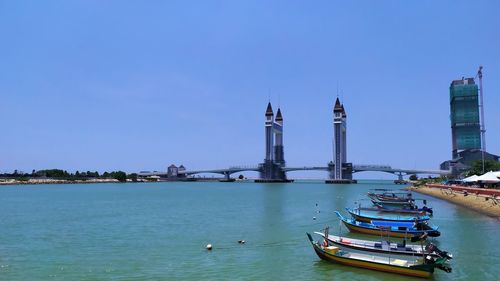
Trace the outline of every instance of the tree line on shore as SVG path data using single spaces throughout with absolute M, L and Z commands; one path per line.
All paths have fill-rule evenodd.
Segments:
M 73 181 L 78 180 L 84 181 L 90 179 L 115 179 L 121 182 L 125 182 L 129 179 L 135 182 L 137 179 L 138 175 L 135 173 L 128 174 L 122 171 L 105 172 L 101 174 L 96 171 L 93 172 L 89 171 L 83 172 L 77 171 L 73 173 L 70 173 L 65 170 L 57 169 L 48 169 L 44 170 L 40 170 L 36 171 L 34 170 L 30 173 L 21 172 L 16 170 L 12 173 L 6 173 L 0 174 L 0 178 L 10 178 L 20 180 L 27 180 L 31 178 L 48 178 L 53 179 Z
M 477 175 L 479 176 L 487 172 L 492 171 L 500 171 L 500 162 L 489 160 L 484 160 L 484 169 L 483 166 L 483 160 L 476 160 L 472 162 L 471 166 L 467 171 L 462 172 L 461 177 L 465 178 L 473 175 Z M 430 183 L 443 183 L 451 179 L 446 176 L 420 178 L 416 175 L 410 175 L 409 180 L 414 181 L 419 181 L 414 185 L 424 185 Z

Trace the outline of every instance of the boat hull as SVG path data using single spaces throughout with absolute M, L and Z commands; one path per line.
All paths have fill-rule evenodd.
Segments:
M 333 254 L 328 253 L 320 248 L 320 247 L 311 240 L 314 249 L 319 258 L 328 261 L 344 265 L 373 270 L 379 271 L 399 274 L 423 278 L 428 278 L 433 274 L 434 268 L 429 268 L 423 267 L 419 268 L 405 267 L 398 266 L 367 261 L 354 259 Z
M 358 213 L 354 210 L 352 210 L 348 208 L 346 208 L 346 209 L 353 218 L 358 221 L 362 222 L 366 222 L 370 223 L 373 220 L 389 221 L 400 222 L 413 222 L 417 220 L 418 221 L 426 221 L 430 219 L 428 216 L 418 216 L 412 217 L 406 216 L 398 218 L 387 217 L 385 216 L 376 217 L 364 215 Z
M 429 255 L 436 258 L 441 257 L 434 252 L 423 251 L 423 247 L 419 245 L 415 245 L 409 244 L 404 246 L 398 249 L 397 244 L 393 243 L 388 244 L 384 249 L 381 242 L 379 247 L 371 246 L 368 243 L 378 244 L 376 242 L 359 240 L 355 239 L 336 236 L 329 235 L 328 242 L 340 248 L 349 251 L 356 251 L 362 253 L 370 252 L 375 253 L 379 255 L 396 258 L 423 257 L 423 255 Z M 314 233 L 324 238 L 325 238 L 324 233 L 316 232 Z
M 385 236 L 387 236 L 399 238 L 410 238 L 416 235 L 415 233 L 387 231 L 388 230 L 376 229 L 371 229 L 354 225 L 348 223 L 344 221 L 343 220 L 344 225 L 352 232 L 379 236 L 382 234 Z
M 427 215 L 433 215 L 433 213 L 432 208 L 425 208 L 425 207 L 420 209 L 416 208 L 405 208 L 391 207 L 383 206 L 380 204 L 375 204 L 375 206 L 379 211 L 383 212 L 408 214 Z
M 380 205 L 384 207 L 393 207 L 405 208 L 403 207 L 409 208 L 413 208 L 414 206 L 415 205 L 411 202 L 395 202 L 385 201 L 373 200 L 373 199 L 371 200 L 374 205 Z
M 372 225 L 379 222 L 373 221 L 370 223 L 360 222 L 353 220 L 344 218 L 339 212 L 336 212 L 337 215 L 348 229 L 352 232 L 381 236 L 387 236 L 399 238 L 411 238 L 417 236 L 422 236 L 425 234 L 431 237 L 436 237 L 440 236 L 440 232 L 435 229 L 424 229 L 420 230 L 412 229 L 399 230 L 396 228 L 390 227 L 378 226 Z M 398 222 L 389 222 L 392 224 L 396 224 Z M 399 223 L 402 224 L 407 224 L 405 223 Z

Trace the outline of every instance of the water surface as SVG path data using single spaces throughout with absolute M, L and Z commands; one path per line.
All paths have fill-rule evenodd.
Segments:
M 364 182 L 354 185 L 326 185 L 319 182 L 299 182 L 287 184 L 225 183 L 174 183 L 109 184 L 12 186 L 0 187 L 0 280 L 236 280 L 413 280 L 413 278 L 338 265 L 319 260 L 313 251 L 305 234 L 330 225 L 334 233 L 348 231 L 340 225 L 333 212 L 358 202 L 368 206 L 370 201 L 360 200 L 370 188 L 400 188 L 388 182 Z M 442 236 L 436 239 L 438 246 L 453 253 L 455 257 L 452 261 L 453 272 L 449 274 L 437 269 L 434 280 L 496 280 L 500 273 L 500 221 L 443 201 L 422 195 L 415 195 L 426 200 L 436 210 L 431 222 L 441 227 Z M 213 252 L 204 250 L 207 243 L 214 244 Z M 246 240 L 246 245 L 237 244 L 237 240 Z M 351 237 L 368 237 L 351 233 Z

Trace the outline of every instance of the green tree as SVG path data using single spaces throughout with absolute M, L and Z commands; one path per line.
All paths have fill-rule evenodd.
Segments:
M 410 180 L 414 181 L 418 180 L 418 179 L 417 175 L 414 174 L 410 176 L 409 179 Z
M 473 162 L 471 169 L 470 169 L 465 173 L 467 177 L 469 176 L 476 175 L 480 175 L 484 174 L 483 171 L 483 164 L 482 160 L 478 160 Z M 491 160 L 485 160 L 484 163 L 484 171 L 485 173 L 491 171 L 500 171 L 500 162 L 493 161 Z
M 126 182 L 127 176 L 125 172 L 121 171 L 115 171 L 117 172 L 112 172 L 111 174 L 112 178 L 113 178 L 121 182 Z
M 137 182 L 138 175 L 137 173 L 134 173 L 130 174 L 126 177 L 128 177 L 129 180 L 130 178 L 133 182 Z
M 65 171 L 58 169 L 50 169 L 46 170 L 40 170 L 35 173 L 39 176 L 44 176 L 50 178 L 67 178 L 67 174 L 65 174 Z

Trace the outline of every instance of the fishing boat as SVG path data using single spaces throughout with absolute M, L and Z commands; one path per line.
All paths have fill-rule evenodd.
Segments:
M 417 214 L 424 215 L 428 214 L 429 215 L 433 215 L 433 209 L 426 206 L 419 208 L 416 205 L 403 207 L 388 206 L 378 203 L 374 203 L 376 209 L 383 212 L 400 213 Z M 375 208 L 362 208 L 368 210 L 373 209 Z
M 361 222 L 353 219 L 345 218 L 336 210 L 336 214 L 350 231 L 360 233 L 380 236 L 383 234 L 390 237 L 409 238 L 426 235 L 432 237 L 437 237 L 441 235 L 437 227 L 432 227 L 426 222 L 403 222 L 381 221 L 376 221 L 374 220 L 369 223 L 365 222 Z
M 404 208 L 411 209 L 415 208 L 415 205 L 414 200 L 406 201 L 396 201 L 398 200 L 390 201 L 382 201 L 372 197 L 370 197 L 371 202 L 375 205 L 381 205 L 385 207 L 391 207 Z
M 393 190 L 381 189 L 376 189 L 376 191 L 384 191 L 380 193 L 374 192 L 368 192 L 367 196 L 374 200 L 385 202 L 385 201 L 392 202 L 405 202 L 412 201 L 412 193 L 406 192 L 408 193 L 397 192 L 391 191 Z
M 328 233 L 328 227 L 322 232 L 316 232 L 314 233 L 324 238 L 328 239 L 329 244 L 333 244 L 341 249 L 355 250 L 363 252 L 373 252 L 379 254 L 389 255 L 393 257 L 402 256 L 402 257 L 411 256 L 431 255 L 433 258 L 444 257 L 448 259 L 452 259 L 453 255 L 445 251 L 441 251 L 437 246 L 431 243 L 427 243 L 426 245 L 408 244 L 403 239 L 403 243 L 396 243 L 381 239 L 382 240 L 376 241 L 364 240 L 332 235 Z
M 316 253 L 321 259 L 349 266 L 350 266 L 405 275 L 425 278 L 429 278 L 434 272 L 435 268 L 441 269 L 451 273 L 451 269 L 446 263 L 447 259 L 442 257 L 434 258 L 429 255 L 423 255 L 419 257 L 410 257 L 405 259 L 388 257 L 375 255 L 372 253 L 366 254 L 346 250 L 342 250 L 338 247 L 329 245 L 328 240 L 326 240 L 322 243 L 314 241 L 311 235 L 307 233 L 308 238 Z
M 414 206 L 414 200 L 411 193 L 399 193 L 388 190 L 384 190 L 382 193 L 368 192 L 367 196 L 369 197 L 373 204 L 381 204 L 385 206 L 395 206 L 403 208 L 403 207 L 407 208 L 410 207 L 410 208 Z
M 352 217 L 354 219 L 361 222 L 370 222 L 374 220 L 383 221 L 411 222 L 420 222 L 427 221 L 431 218 L 428 216 L 411 216 L 407 215 L 391 214 L 377 215 L 377 213 L 363 212 L 358 208 L 356 209 L 346 208 L 346 210 Z

